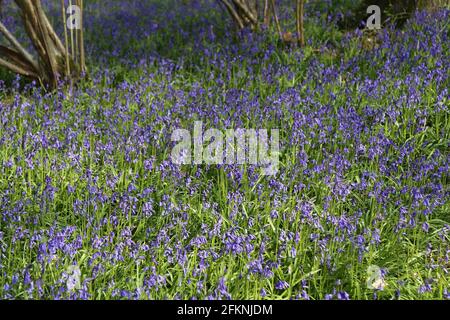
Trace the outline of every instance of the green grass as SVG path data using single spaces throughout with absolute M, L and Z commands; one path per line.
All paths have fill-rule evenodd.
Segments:
M 410 61 L 392 67 L 392 75 L 385 67 L 396 46 L 368 51 L 361 48 L 361 37 L 353 35 L 347 43 L 343 31 L 309 25 L 307 32 L 314 42 L 303 51 L 275 48 L 268 59 L 255 61 L 241 46 L 237 64 L 226 57 L 227 66 L 218 66 L 189 47 L 189 41 L 167 30 L 121 47 L 126 52 L 148 50 L 173 61 L 185 60 L 180 69 L 166 72 L 164 61 L 158 60 L 138 68 L 131 68 L 108 56 L 110 74 L 104 73 L 102 65 L 96 65 L 97 55 L 90 58 L 91 77 L 83 82 L 74 95 L 26 93 L 15 99 L 13 93 L 0 93 L 0 138 L 0 212 L 0 297 L 20 299 L 37 298 L 67 298 L 118 299 L 123 289 L 142 299 L 206 298 L 214 293 L 221 279 L 225 279 L 228 293 L 235 299 L 261 299 L 261 288 L 266 291 L 265 299 L 291 299 L 306 291 L 311 299 L 321 299 L 334 292 L 345 291 L 354 299 L 373 299 L 375 291 L 366 287 L 367 269 L 375 264 L 386 271 L 384 290 L 375 292 L 380 299 L 443 299 L 449 287 L 448 264 L 450 209 L 448 198 L 448 172 L 438 171 L 447 165 L 450 136 L 449 100 L 443 99 L 444 108 L 436 110 L 436 101 L 446 84 L 431 81 L 412 84 L 411 69 L 423 64 L 432 71 L 434 62 L 425 50 L 411 50 Z M 197 118 L 215 127 L 281 128 L 280 175 L 255 177 L 247 165 L 237 169 L 202 165 L 170 169 L 166 164 L 171 152 L 170 135 L 174 127 L 191 128 Z M 233 231 L 256 248 L 235 254 L 226 252 L 225 233 Z M 393 145 L 373 158 L 358 154 L 357 142 L 370 149 L 379 133 Z M 83 290 L 68 292 L 64 273 L 71 264 L 79 265 Z M 267 277 L 249 272 L 249 263 L 258 259 L 260 245 L 265 245 L 262 255 L 265 264 L 275 263 Z M 444 202 L 425 215 L 427 204 L 414 198 L 414 188 L 422 188 L 420 193 Z M 225 95 L 237 89 L 242 91 L 235 109 L 223 110 Z M 397 230 L 403 208 L 408 219 L 416 211 L 415 226 Z M 365 188 L 340 195 L 348 187 L 361 182 L 367 172 L 372 175 Z M 360 131 L 343 127 L 347 122 L 356 125 L 349 115 L 359 116 L 365 128 Z M 230 48 L 218 41 L 207 47 L 221 55 Z M 333 66 L 347 66 L 336 78 L 323 75 Z M 334 43 L 334 51 L 316 52 L 326 40 Z M 407 104 L 411 88 L 418 90 L 418 103 Z M 263 81 L 265 71 L 274 66 L 283 72 L 272 71 L 272 82 Z M 257 51 L 261 54 L 275 43 L 269 36 Z M 52 198 L 45 195 L 47 178 L 56 189 Z M 190 240 L 206 235 L 207 243 L 189 246 Z M 288 141 L 302 129 L 306 136 L 293 144 Z M 431 291 L 418 293 L 428 279 L 433 279 Z M 105 39 L 99 46 L 106 52 L 116 46 Z M 285 291 L 274 288 L 280 279 L 291 285 Z M 317 124 L 307 121 L 296 128 L 301 115 L 317 120 Z M 354 243 L 357 236 L 365 236 L 364 245 L 360 248 Z M 186 256 L 178 262 L 176 249 L 184 249 Z M 369 90 L 364 81 L 378 81 L 375 89 Z M 29 271 L 34 287 L 25 282 L 25 270 Z M 151 203 L 152 215 L 145 215 L 145 203 Z M 412 45 L 413 37 L 404 36 L 404 46 Z M 173 51 L 166 48 L 167 38 L 174 41 Z M 145 168 L 145 160 L 154 159 L 153 168 Z M 421 176 L 422 161 L 431 168 Z M 307 163 L 303 167 L 300 152 L 307 154 Z M 196 86 L 200 86 L 205 92 L 194 96 Z M 339 226 L 339 219 L 348 223 L 348 230 Z M 449 59 L 444 50 L 436 59 Z M 73 228 L 64 235 L 55 236 L 68 227 Z M 430 226 L 427 233 L 421 227 L 425 221 Z M 292 104 L 296 92 L 302 99 Z M 259 106 L 247 102 L 251 99 L 259 100 Z M 402 147 L 412 147 L 404 157 Z M 381 242 L 373 243 L 376 231 Z M 273 186 L 274 182 L 282 183 L 282 189 Z M 241 181 L 233 175 L 242 172 Z M 392 111 L 400 113 L 390 119 Z M 433 190 L 439 184 L 444 190 Z M 158 284 L 158 276 L 166 280 Z M 333 189 L 333 180 L 340 183 Z M 357 63 L 348 67 L 353 58 Z

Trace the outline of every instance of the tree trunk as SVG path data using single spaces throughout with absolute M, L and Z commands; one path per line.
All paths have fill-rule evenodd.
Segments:
M 19 7 L 25 30 L 37 54 L 37 59 L 25 49 L 5 26 L 0 22 L 0 33 L 4 35 L 10 44 L 11 47 L 0 46 L 0 65 L 12 71 L 36 80 L 52 89 L 57 88 L 59 80 L 78 78 L 84 69 L 84 52 L 80 64 L 75 64 L 72 57 L 69 53 L 67 47 L 67 41 L 65 47 L 51 25 L 41 4 L 41 0 L 15 0 L 16 5 Z
M 258 2 L 261 0 L 218 0 L 225 8 L 231 16 L 239 29 L 242 29 L 248 27 L 252 29 L 257 29 L 259 22 L 259 7 Z
M 293 36 L 291 31 L 283 32 L 280 21 L 278 17 L 275 0 L 217 0 L 225 9 L 229 13 L 238 29 L 243 29 L 248 27 L 256 31 L 261 23 L 269 27 L 272 17 L 274 21 L 276 29 L 281 41 L 288 44 L 293 44 L 297 43 L 300 46 L 304 46 L 305 42 L 304 35 L 303 19 L 304 15 L 304 0 L 297 0 L 296 19 L 297 30 L 296 31 L 297 37 Z

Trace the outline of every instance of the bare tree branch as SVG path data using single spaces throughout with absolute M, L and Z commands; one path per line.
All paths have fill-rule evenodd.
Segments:
M 0 59 L 0 66 L 2 66 L 6 68 L 15 73 L 28 77 L 38 79 L 38 75 L 29 70 L 26 70 L 19 66 L 13 63 L 11 63 L 1 58 Z
M 9 48 L 4 46 L 0 46 L 0 56 L 6 57 L 8 61 L 17 65 L 23 69 L 29 70 L 29 71 L 33 73 L 37 73 L 37 70 L 26 60 L 24 60 L 23 56 L 19 53 Z
M 39 69 L 38 64 L 37 62 L 29 52 L 22 46 L 14 36 L 4 25 L 0 20 L 0 32 L 5 35 L 6 38 L 11 44 L 22 56 L 25 59 L 37 70 Z
M 239 16 L 232 4 L 230 4 L 228 0 L 220 0 L 225 6 L 227 10 L 238 25 L 239 29 L 243 29 L 244 27 L 243 21 L 242 20 Z

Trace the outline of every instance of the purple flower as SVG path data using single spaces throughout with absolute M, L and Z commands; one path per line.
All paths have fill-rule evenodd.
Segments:
M 278 281 L 275 285 L 275 289 L 280 290 L 285 290 L 289 288 L 290 287 L 288 283 L 282 280 Z
M 337 299 L 340 300 L 350 300 L 350 297 L 348 293 L 344 291 L 339 291 L 337 294 Z
M 267 293 L 263 287 L 260 291 L 260 296 L 263 298 L 267 296 Z
M 443 295 L 444 297 L 444 299 L 450 300 L 450 290 L 448 289 L 444 289 Z
M 225 279 L 223 276 L 221 279 L 220 277 L 219 283 L 216 290 L 216 296 L 220 298 L 231 299 L 232 299 L 231 295 L 228 291 L 228 289 L 225 283 Z

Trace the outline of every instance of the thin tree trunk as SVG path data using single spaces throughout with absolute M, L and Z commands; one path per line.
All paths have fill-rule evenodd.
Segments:
M 305 43 L 304 38 L 304 0 L 297 0 L 297 27 L 297 37 L 298 43 L 300 47 L 304 47 Z
M 268 28 L 270 25 L 271 17 L 271 13 L 269 0 L 265 0 L 264 3 L 264 23 Z
M 80 30 L 80 42 L 79 40 L 80 46 L 80 64 L 81 72 L 84 74 L 86 71 L 85 53 L 84 42 L 84 16 L 83 12 L 84 9 L 83 0 L 78 0 L 79 5 L 81 10 L 80 25 L 81 23 Z
M 281 29 L 281 27 L 278 16 L 276 10 L 275 0 L 270 0 L 271 6 L 271 10 L 274 17 L 275 22 L 277 30 L 279 34 L 280 39 L 283 39 L 283 33 Z

